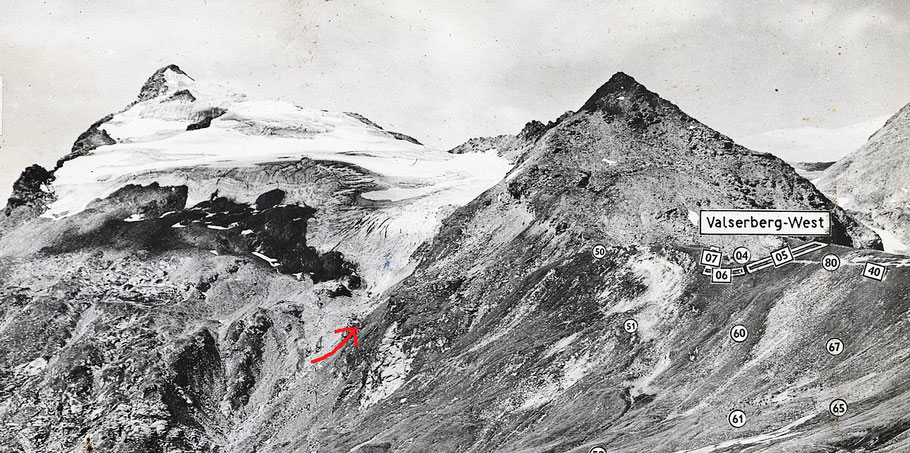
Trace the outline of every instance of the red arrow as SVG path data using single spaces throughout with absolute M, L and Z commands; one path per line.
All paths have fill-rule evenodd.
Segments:
M 348 335 L 332 350 L 328 353 L 322 356 L 315 359 L 311 360 L 311 363 L 316 363 L 326 359 L 332 356 L 339 350 L 353 337 L 355 347 L 359 345 L 356 332 L 360 328 L 356 327 L 350 327 L 348 328 L 337 329 L 333 332 L 337 333 L 348 332 Z

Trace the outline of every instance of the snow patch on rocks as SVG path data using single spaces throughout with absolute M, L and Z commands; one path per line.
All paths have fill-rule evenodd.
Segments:
M 629 269 L 641 282 L 645 289 L 643 293 L 633 298 L 623 300 L 605 310 L 604 315 L 609 316 L 616 314 L 634 313 L 639 324 L 638 333 L 644 341 L 652 339 L 656 336 L 655 328 L 660 322 L 673 319 L 678 310 L 675 306 L 666 304 L 667 302 L 677 300 L 681 295 L 685 285 L 686 271 L 679 265 L 659 255 L 648 253 L 641 255 L 636 255 L 629 264 Z M 600 297 L 606 299 L 609 295 L 609 288 Z
M 561 393 L 570 388 L 586 376 L 595 365 L 592 360 L 589 353 L 584 353 L 573 357 L 566 361 L 559 374 L 555 379 L 549 380 L 542 386 L 526 395 L 525 399 L 518 410 L 528 410 L 540 407 L 556 399 Z
M 396 322 L 386 330 L 379 348 L 380 361 L 371 371 L 367 379 L 364 396 L 361 400 L 360 408 L 367 408 L 386 398 L 403 386 L 406 381 L 408 372 L 410 371 L 413 358 L 406 355 L 399 337 L 399 330 Z

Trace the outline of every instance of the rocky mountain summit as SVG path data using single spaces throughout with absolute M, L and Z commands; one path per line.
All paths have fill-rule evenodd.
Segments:
M 881 247 L 878 238 L 777 158 L 744 149 L 619 72 L 579 108 L 547 123 L 532 121 L 517 135 L 474 139 L 450 152 L 432 150 L 354 114 L 336 114 L 245 96 L 198 83 L 174 66 L 153 74 L 137 101 L 92 126 L 55 170 L 30 167 L 18 183 L 0 232 L 0 425 L 10 430 L 0 446 L 17 451 L 76 451 L 134 452 L 347 451 L 369 452 L 494 451 L 588 452 L 596 444 L 613 451 L 828 451 L 907 447 L 904 397 L 896 390 L 910 374 L 902 353 L 905 263 L 866 248 Z M 757 256 L 783 243 L 774 237 L 708 238 L 698 235 L 697 210 L 712 208 L 831 209 L 836 220 L 830 246 L 851 270 L 872 258 L 890 265 L 887 285 L 821 269 L 818 252 L 796 264 L 739 278 L 731 285 L 711 285 L 695 262 L 701 246 L 749 246 Z M 348 345 L 328 360 L 312 363 L 342 341 L 335 329 L 359 326 L 359 346 Z M 848 350 L 833 363 L 822 348 L 831 334 L 844 339 Z M 834 396 L 850 401 L 850 417 L 833 420 L 826 407 Z M 732 408 L 744 410 L 750 422 L 737 431 L 725 419 Z M 735 323 L 749 327 L 748 340 L 732 343 L 727 333 Z M 601 260 L 590 254 L 595 243 L 607 248 Z M 631 333 L 622 326 L 631 318 L 638 324 Z
M 595 92 L 576 113 L 566 114 L 548 125 L 532 121 L 517 137 L 499 137 L 485 140 L 502 155 L 516 155 L 516 168 L 505 178 L 509 196 L 529 201 L 535 213 L 560 209 L 559 217 L 567 226 L 589 235 L 603 235 L 610 244 L 697 243 L 728 247 L 734 244 L 727 239 L 699 237 L 697 227 L 697 212 L 702 209 L 805 209 L 832 210 L 836 223 L 830 241 L 841 245 L 880 249 L 879 240 L 873 232 L 855 221 L 783 161 L 769 154 L 752 152 L 736 144 L 726 136 L 698 122 L 627 75 L 619 72 Z M 777 246 L 778 241 L 770 238 L 746 241 L 761 249 Z

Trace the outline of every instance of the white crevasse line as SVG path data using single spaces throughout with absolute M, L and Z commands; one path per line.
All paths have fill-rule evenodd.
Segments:
M 565 350 L 569 345 L 575 341 L 580 334 L 580 332 L 576 332 L 566 337 L 562 338 L 552 345 L 545 353 L 543 357 L 548 358 L 559 352 Z
M 272 266 L 275 267 L 279 265 L 278 260 L 269 257 L 259 252 L 250 252 L 254 255 L 267 262 Z
M 781 440 L 798 435 L 800 432 L 790 432 L 795 428 L 803 424 L 817 415 L 815 414 L 810 414 L 799 419 L 781 428 L 770 433 L 760 434 L 755 436 L 727 441 L 716 445 L 710 445 L 694 450 L 680 450 L 674 453 L 710 453 L 716 451 L 722 451 L 737 446 L 746 446 L 760 444 L 766 444 L 774 441 Z

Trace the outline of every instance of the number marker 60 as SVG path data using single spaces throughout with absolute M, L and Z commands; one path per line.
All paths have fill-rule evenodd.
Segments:
M 731 339 L 735 342 L 740 343 L 744 341 L 748 338 L 748 331 L 746 327 L 742 325 L 736 325 L 730 329 L 730 335 Z

